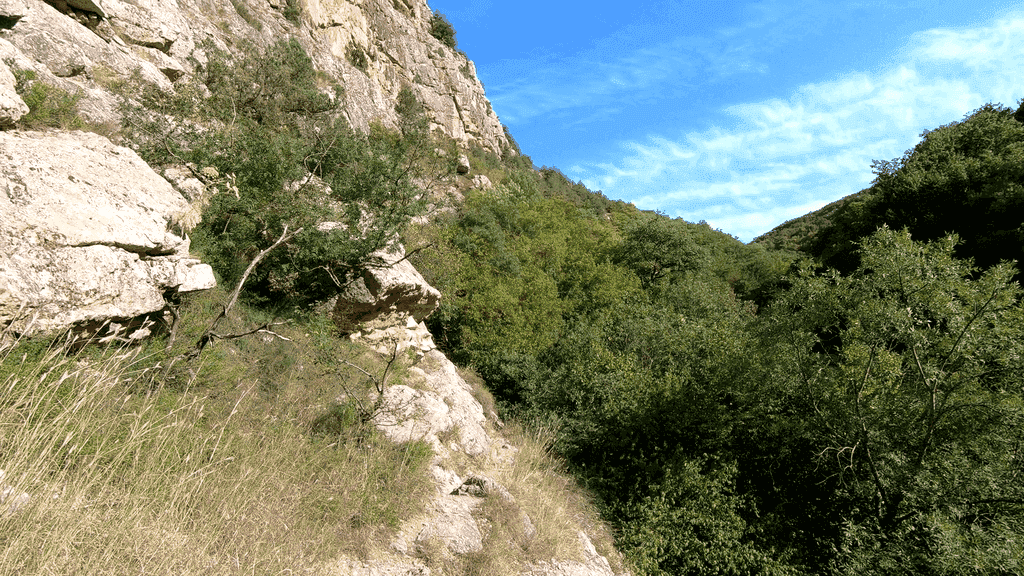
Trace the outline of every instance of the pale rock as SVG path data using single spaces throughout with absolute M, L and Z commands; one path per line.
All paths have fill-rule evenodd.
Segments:
M 350 283 L 337 299 L 332 314 L 333 321 L 342 332 L 349 333 L 359 331 L 366 332 L 376 329 L 405 324 L 409 317 L 419 323 L 439 305 L 441 293 L 428 284 L 414 266 L 405 259 L 404 249 L 398 246 L 390 250 L 386 249 L 373 253 L 372 258 L 378 263 L 366 266 L 360 276 Z
M 457 172 L 460 174 L 467 174 L 471 168 L 470 163 L 468 157 L 464 154 L 460 154 L 457 163 Z
M 480 551 L 483 547 L 483 535 L 472 512 L 482 503 L 479 499 L 444 496 L 435 501 L 432 506 L 432 516 L 424 525 L 414 541 L 419 547 L 428 546 L 432 543 L 440 543 L 450 552 L 456 554 L 465 554 Z
M 172 82 L 176 81 L 187 73 L 183 65 L 179 62 L 158 49 L 150 47 L 139 47 L 139 49 L 154 66 L 166 77 Z
M 469 476 L 463 483 L 449 493 L 453 496 L 468 496 L 481 498 L 496 497 L 515 505 L 515 499 L 505 487 L 489 476 L 477 474 Z M 517 508 L 519 512 L 522 537 L 527 541 L 536 536 L 536 528 L 526 512 Z
M 188 256 L 189 241 L 167 231 L 169 217 L 187 207 L 185 200 L 131 150 L 115 146 L 102 136 L 86 133 L 0 132 L 0 245 L 0 324 L 20 334 L 53 334 L 78 324 L 103 322 L 112 319 L 130 319 L 164 309 L 164 292 L 207 289 L 216 284 L 210 267 Z
M 203 197 L 206 191 L 206 185 L 193 174 L 191 170 L 184 166 L 171 166 L 163 169 L 163 177 L 190 202 L 195 201 Z
M 496 496 L 508 502 L 514 502 L 514 499 L 506 488 L 489 476 L 481 475 L 471 475 L 460 485 L 451 492 L 450 495 L 457 496 L 470 496 L 481 497 Z
M 485 175 L 479 174 L 473 176 L 472 181 L 472 187 L 476 189 L 485 190 L 492 190 L 494 186 L 490 179 Z
M 459 486 L 463 485 L 463 481 L 458 474 L 451 470 L 446 469 L 437 464 L 433 464 L 430 469 L 431 475 L 438 489 L 438 496 L 449 495 L 453 490 L 457 490 Z
M 20 118 L 29 112 L 29 108 L 15 91 L 16 79 L 5 63 L 0 60 L 0 129 L 12 128 Z
M 94 86 L 84 85 L 71 79 L 54 78 L 48 82 L 55 85 L 70 93 L 79 93 L 81 97 L 77 104 L 78 113 L 86 122 L 96 125 L 109 127 L 113 133 L 120 126 L 121 118 L 118 99 L 106 90 Z
M 103 19 L 107 16 L 106 12 L 103 8 L 99 0 L 64 0 L 67 4 L 69 6 L 85 12 L 94 13 Z
M 134 0 L 130 2 L 119 0 L 105 0 L 104 4 L 108 11 L 110 24 L 115 33 L 126 43 L 156 49 L 164 53 L 169 53 L 174 45 L 180 38 L 188 37 L 189 25 L 176 0 Z
M 409 369 L 410 374 L 423 377 L 425 387 L 439 395 L 450 408 L 448 414 L 451 421 L 459 430 L 459 446 L 461 450 L 473 456 L 485 453 L 490 445 L 490 440 L 484 428 L 486 420 L 481 404 L 473 397 L 472 388 L 458 373 L 454 364 L 439 351 L 434 350 L 426 354 L 423 362 Z
M 384 118 L 386 124 L 393 125 L 398 120 L 393 107 L 401 86 L 410 86 L 424 105 L 432 125 L 454 139 L 465 144 L 476 143 L 499 154 L 509 145 L 500 121 L 487 104 L 482 85 L 475 77 L 475 67 L 466 57 L 444 46 L 429 34 L 429 22 L 432 12 L 424 0 L 411 0 L 407 2 L 382 2 L 374 5 L 346 0 L 308 0 L 304 5 L 304 15 L 313 26 L 317 43 L 327 48 L 343 66 L 348 118 L 354 126 L 364 129 L 374 120 Z M 365 73 L 347 63 L 346 55 L 351 46 L 358 46 L 371 60 Z
M 351 340 L 361 342 L 381 354 L 401 353 L 410 349 L 420 358 L 437 347 L 429 331 L 423 322 L 416 322 L 414 317 L 408 316 L 404 325 L 400 324 L 375 329 L 364 332 L 356 332 L 349 335 Z
M 55 77 L 85 77 L 98 63 L 126 78 L 137 72 L 140 79 L 165 91 L 173 91 L 171 83 L 152 63 L 130 52 L 126 47 L 107 42 L 87 28 L 40 0 L 24 0 L 29 6 L 28 14 L 4 38 L 33 61 L 43 64 Z
M 28 12 L 28 6 L 24 0 L 0 0 L 0 29 L 12 29 L 20 19 L 24 17 Z
M 457 374 L 454 364 L 438 351 L 434 350 L 426 354 L 417 365 L 409 368 L 409 378 L 418 388 L 402 385 L 389 386 L 384 395 L 383 409 L 375 417 L 375 424 L 386 436 L 397 442 L 416 440 L 426 440 L 438 454 L 446 454 L 451 450 L 462 451 L 471 456 L 477 456 L 486 453 L 490 445 L 490 440 L 484 428 L 485 420 L 482 407 L 472 394 L 470 385 Z M 440 437 L 453 431 L 457 432 L 458 439 L 447 445 L 442 444 Z
M 395 442 L 405 442 L 423 440 L 429 443 L 435 452 L 442 453 L 446 451 L 439 439 L 439 435 L 452 429 L 454 424 L 450 416 L 450 408 L 437 394 L 414 389 L 408 386 L 399 384 L 390 386 L 384 392 L 384 408 L 375 415 L 374 423 L 388 438 Z

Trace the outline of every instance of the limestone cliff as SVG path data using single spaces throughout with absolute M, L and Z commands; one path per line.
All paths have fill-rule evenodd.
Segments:
M 429 35 L 432 12 L 424 0 L 167 0 L 71 0 L 0 0 L 0 59 L 16 67 L 36 71 L 44 80 L 84 95 L 79 108 L 91 121 L 117 123 L 116 106 L 107 89 L 111 79 L 136 74 L 144 81 L 168 90 L 206 60 L 205 46 L 230 50 L 247 42 L 262 47 L 288 36 L 301 42 L 328 82 L 344 86 L 343 110 L 353 127 L 366 128 L 373 119 L 393 126 L 398 119 L 393 105 L 402 86 L 409 86 L 426 108 L 433 126 L 463 144 L 477 144 L 498 153 L 508 144 L 502 125 L 488 103 L 472 62 Z
M 120 326 L 133 328 L 125 334 L 109 333 L 113 337 L 141 337 L 149 333 L 141 324 L 143 316 L 163 310 L 165 293 L 195 291 L 215 286 L 212 269 L 189 256 L 189 241 L 168 230 L 168 220 L 189 207 L 182 196 L 129 149 L 114 146 L 104 137 L 88 133 L 0 132 L 0 249 L 0 347 L 6 337 L 59 333 L 69 328 L 92 331 Z

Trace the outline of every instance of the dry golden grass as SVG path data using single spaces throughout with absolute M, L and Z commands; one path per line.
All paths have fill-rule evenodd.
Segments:
M 590 537 L 599 553 L 606 556 L 613 565 L 621 567 L 621 559 L 614 547 L 611 532 L 600 518 L 591 498 L 566 471 L 562 462 L 549 452 L 555 438 L 550 430 L 531 430 L 511 421 L 501 433 L 519 450 L 511 464 L 501 470 L 497 478 L 515 498 L 517 504 L 526 512 L 536 528 L 536 536 L 530 540 L 527 550 L 530 561 L 557 559 L 583 561 L 578 535 L 581 529 Z
M 357 406 L 337 400 L 344 389 L 358 395 L 373 384 L 364 374 L 341 362 L 348 361 L 371 373 L 380 373 L 387 359 L 333 336 L 313 319 L 276 328 L 282 338 L 266 335 L 220 343 L 207 349 L 197 363 L 177 362 L 168 370 L 169 360 L 190 346 L 217 308 L 219 295 L 214 290 L 187 303 L 177 345 L 168 353 L 159 342 L 132 349 L 84 349 L 76 354 L 30 341 L 0 355 L 0 468 L 6 472 L 0 486 L 14 489 L 0 504 L 0 576 L 32 574 L 248 574 L 319 573 L 338 558 L 367 559 L 381 557 L 402 520 L 422 514 L 435 489 L 427 469 L 434 454 L 424 441 L 395 445 L 360 420 Z M 454 558 L 435 550 L 429 559 L 446 574 L 514 574 L 526 563 L 553 559 L 582 559 L 577 534 L 582 527 L 615 566 L 620 560 L 588 499 L 549 453 L 550 436 L 525 430 L 513 423 L 500 430 L 519 450 L 513 460 L 493 463 L 466 461 L 465 468 L 484 468 L 515 497 L 515 506 L 497 496 L 487 498 L 477 512 L 485 537 L 483 551 Z M 227 332 L 267 321 L 243 307 L 223 328 Z M 482 404 L 494 406 L 478 378 L 472 379 Z M 12 511 L 10 506 L 23 491 L 31 497 Z M 521 512 L 526 512 L 537 532 L 528 534 Z
M 210 574 L 301 573 L 337 556 L 367 557 L 384 545 L 403 517 L 422 508 L 433 489 L 426 471 L 433 453 L 424 442 L 395 445 L 356 421 L 339 421 L 337 426 L 312 433 L 311 422 L 333 406 L 338 387 L 305 360 L 283 361 L 278 345 L 294 345 L 305 333 L 299 327 L 290 334 L 294 342 L 253 342 L 241 346 L 217 345 L 202 366 L 182 367 L 179 375 L 193 373 L 189 381 L 167 386 L 152 377 L 162 355 L 148 356 L 145 349 L 90 351 L 74 356 L 34 343 L 22 344 L 0 360 L 0 468 L 6 472 L 0 491 L 9 484 L 15 494 L 29 493 L 29 501 L 10 511 L 11 496 L 0 509 L 0 574 Z

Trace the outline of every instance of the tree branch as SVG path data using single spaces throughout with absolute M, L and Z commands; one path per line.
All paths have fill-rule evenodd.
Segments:
M 268 323 L 247 333 L 232 335 L 219 335 L 215 331 L 219 323 L 235 305 L 242 289 L 250 274 L 255 268 L 268 254 L 279 246 L 293 238 L 304 230 L 301 227 L 290 233 L 288 229 L 288 225 L 285 225 L 281 236 L 269 247 L 261 251 L 250 263 L 239 280 L 226 305 L 223 306 L 221 311 L 211 323 L 210 327 L 202 334 L 196 342 L 194 347 L 185 357 L 188 361 L 200 356 L 206 346 L 219 339 L 227 339 L 236 338 L 255 333 L 261 330 L 268 330 L 270 326 L 277 324 Z

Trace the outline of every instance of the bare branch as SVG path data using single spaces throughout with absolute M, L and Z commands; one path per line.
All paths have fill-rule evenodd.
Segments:
M 271 246 L 261 251 L 250 263 L 239 280 L 226 305 L 223 306 L 221 311 L 211 323 L 210 327 L 200 336 L 192 350 L 183 357 L 188 361 L 198 357 L 207 346 L 218 340 L 239 338 L 261 331 L 269 331 L 270 327 L 281 323 L 267 323 L 251 331 L 239 334 L 219 335 L 215 331 L 219 323 L 235 305 L 242 289 L 250 274 L 267 254 L 303 231 L 301 227 L 290 233 L 286 224 L 281 235 Z

